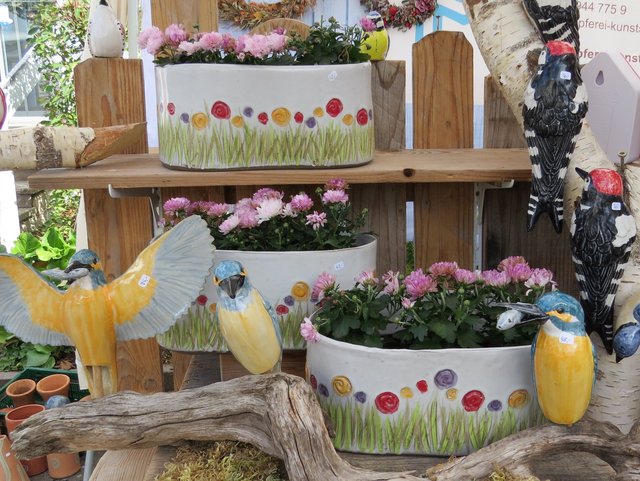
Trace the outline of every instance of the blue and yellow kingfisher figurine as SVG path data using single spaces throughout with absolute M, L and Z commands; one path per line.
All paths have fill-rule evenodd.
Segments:
M 512 309 L 500 315 L 497 325 L 498 329 L 504 330 L 531 322 L 543 323 L 532 344 L 532 359 L 538 402 L 546 418 L 555 423 L 570 426 L 580 420 L 586 411 L 590 402 L 597 364 L 596 352 L 586 332 L 583 309 L 578 301 L 569 295 L 557 291 L 544 294 L 535 304 L 517 303 L 502 303 L 498 305 Z
M 214 282 L 217 288 L 218 300 L 216 311 L 221 333 L 230 350 L 238 361 L 252 374 L 259 374 L 279 371 L 282 352 L 282 338 L 278 321 L 272 307 L 252 285 L 243 267 L 239 262 L 231 260 L 224 260 L 214 270 Z
M 42 344 L 75 346 L 85 369 L 91 394 L 95 398 L 117 391 L 116 342 L 153 337 L 171 327 L 186 311 L 201 290 L 213 264 L 213 252 L 212 239 L 205 221 L 196 215 L 186 219 L 157 239 L 142 251 L 132 266 L 114 281 L 107 283 L 99 258 L 93 251 L 86 249 L 76 252 L 65 270 L 55 269 L 44 273 L 50 277 L 65 280 L 72 283 L 65 292 L 48 282 L 38 271 L 15 256 L 0 253 L 0 324 L 23 341 Z

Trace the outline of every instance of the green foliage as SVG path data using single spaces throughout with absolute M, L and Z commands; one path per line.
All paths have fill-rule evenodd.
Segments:
M 32 21 L 32 27 L 29 32 L 30 37 L 29 42 L 34 48 L 34 53 L 39 63 L 39 70 L 41 74 L 41 84 L 44 95 L 41 101 L 49 119 L 43 123 L 47 125 L 77 125 L 73 76 L 73 69 L 79 61 L 84 47 L 88 17 L 89 1 L 85 0 L 71 1 L 67 0 L 59 8 L 56 2 L 45 2 L 39 3 Z
M 70 356 L 73 352 L 73 348 L 65 346 L 48 346 L 23 342 L 18 338 L 0 326 L 0 371 L 19 371 L 29 367 L 53 368 L 56 364 L 56 359 L 64 358 Z
M 72 233 L 68 238 L 68 242 L 64 239 L 59 230 L 54 227 L 49 227 L 43 235 L 39 238 L 28 232 L 21 233 L 17 239 L 12 250 L 12 253 L 19 256 L 39 269 L 65 268 L 75 251 L 75 238 Z
M 79 206 L 81 191 L 77 189 L 61 189 L 57 190 L 52 190 L 47 192 L 47 220 L 42 228 L 45 230 L 51 227 L 56 227 L 65 238 L 71 238 L 75 236 L 75 227 L 77 214 Z

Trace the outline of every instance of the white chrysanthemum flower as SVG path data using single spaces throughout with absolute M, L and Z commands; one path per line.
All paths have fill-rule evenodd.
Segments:
M 257 208 L 258 216 L 258 222 L 262 223 L 271 219 L 281 214 L 283 209 L 283 200 L 276 198 L 268 198 L 261 201 Z

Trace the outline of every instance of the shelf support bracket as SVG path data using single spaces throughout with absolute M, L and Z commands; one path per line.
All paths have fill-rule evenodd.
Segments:
M 119 198 L 148 197 L 150 202 L 154 238 L 160 235 L 164 232 L 164 229 L 160 222 L 163 217 L 161 201 L 161 193 L 160 188 L 116 188 L 109 184 L 108 189 L 109 195 L 114 199 Z
M 494 183 L 474 183 L 474 221 L 473 244 L 473 264 L 474 270 L 483 270 L 484 235 L 484 227 L 483 220 L 484 208 L 485 192 L 490 189 L 508 189 L 514 187 L 514 179 L 509 181 Z

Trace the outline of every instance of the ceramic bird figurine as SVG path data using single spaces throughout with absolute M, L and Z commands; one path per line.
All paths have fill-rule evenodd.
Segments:
M 282 352 L 282 338 L 278 321 L 274 311 L 270 305 L 252 285 L 243 267 L 239 262 L 231 260 L 221 261 L 214 271 L 214 282 L 217 288 L 218 300 L 216 311 L 221 332 L 226 343 L 237 360 L 252 374 L 257 374 L 279 371 Z
M 79 250 L 70 260 L 69 266 L 63 271 L 58 269 L 46 272 L 49 276 L 70 281 L 72 285 L 65 291 L 59 290 L 47 281 L 34 269 L 15 256 L 0 253 L 0 324 L 24 341 L 52 345 L 75 345 L 87 375 L 90 391 L 93 397 L 99 397 L 117 391 L 116 342 L 152 337 L 168 329 L 183 315 L 201 290 L 213 263 L 212 239 L 205 221 L 196 216 L 185 219 L 160 237 L 142 251 L 132 266 L 123 274 L 112 282 L 107 282 L 97 255 L 89 249 Z
M 623 359 L 631 356 L 636 353 L 640 345 L 640 291 L 629 297 L 622 306 L 616 317 L 614 326 L 613 349 L 616 355 L 616 362 L 620 362 Z
M 589 333 L 596 331 L 600 336 L 608 353 L 612 354 L 613 328 L 613 306 L 616 293 L 630 255 L 632 245 L 636 237 L 636 224 L 623 200 L 623 182 L 621 177 L 616 171 L 609 169 L 594 169 L 589 173 L 576 167 L 576 171 L 584 181 L 584 189 L 571 221 L 570 242 L 576 278 L 580 289 L 580 301 L 585 313 L 586 328 Z
M 375 26 L 375 30 L 367 32 L 366 36 L 362 43 L 361 50 L 369 55 L 371 61 L 380 61 L 385 59 L 389 49 L 390 43 L 389 35 L 385 27 L 383 17 L 376 11 L 370 11 L 365 18 L 369 19 Z
M 538 402 L 546 418 L 557 424 L 572 425 L 582 418 L 590 402 L 597 364 L 596 353 L 585 329 L 582 307 L 579 302 L 569 295 L 556 291 L 542 295 L 536 304 L 516 303 L 506 303 L 498 305 L 511 308 L 498 318 L 497 328 L 503 330 L 533 322 L 543 323 L 532 344 L 532 359 Z
M 577 56 L 573 47 L 566 42 L 552 41 L 547 44 L 540 54 L 538 62 L 540 68 L 532 78 L 525 92 L 523 110 L 524 133 L 532 166 L 532 179 L 528 212 L 527 229 L 531 232 L 542 212 L 548 212 L 556 232 L 561 233 L 563 220 L 563 206 L 564 180 L 570 159 L 588 107 L 586 90 L 582 84 Z
M 580 46 L 578 26 L 579 14 L 579 10 L 577 6 L 577 0 L 522 0 L 527 14 L 537 28 L 541 40 L 545 43 L 556 40 L 568 42 L 573 45 L 576 55 L 578 55 Z
M 93 8 L 90 16 L 87 33 L 87 40 L 90 53 L 94 57 L 118 58 L 123 56 L 124 49 L 124 41 L 125 35 L 124 28 L 120 21 L 116 17 L 115 13 L 105 0 L 100 0 L 99 4 Z

